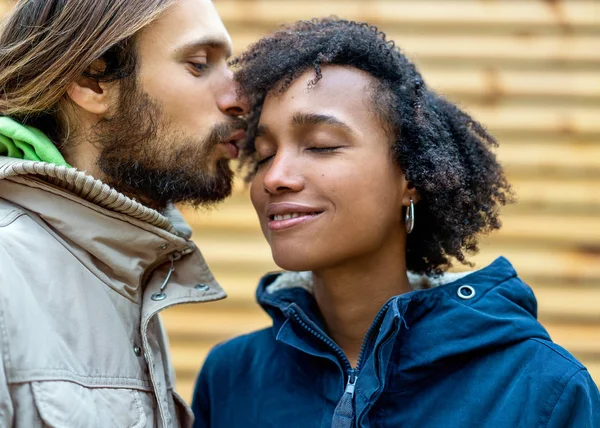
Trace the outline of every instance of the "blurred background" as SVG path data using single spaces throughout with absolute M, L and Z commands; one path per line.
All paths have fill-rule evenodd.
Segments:
M 480 253 L 471 259 L 480 269 L 502 254 L 511 260 L 523 279 L 536 291 L 540 319 L 555 341 L 565 347 L 587 366 L 596 382 L 600 384 L 600 0 L 213 0 L 233 39 L 236 53 L 285 22 L 332 14 L 375 24 L 400 46 L 417 64 L 429 85 L 475 116 L 500 140 L 497 152 L 516 191 L 519 203 L 504 209 L 502 230 L 483 240 Z M 195 378 L 210 347 L 231 337 L 270 325 L 269 319 L 255 303 L 254 293 L 259 276 L 276 269 L 243 185 L 240 181 L 232 198 L 212 211 L 183 210 L 194 231 L 194 236 L 217 279 L 230 295 L 225 301 L 171 308 L 162 315 L 169 333 L 180 394 L 190 401 Z M 0 0 L 1 8 L 8 9 L 9 1 Z
M 417 64 L 429 85 L 453 100 L 485 124 L 499 140 L 498 156 L 505 166 L 519 198 L 518 203 L 504 210 L 502 230 L 483 240 L 480 253 L 471 259 L 479 269 L 500 255 L 508 257 L 539 298 L 539 317 L 554 339 L 587 365 L 596 381 L 600 384 L 600 1 L 575 0 L 213 0 L 232 37 L 236 53 L 278 27 L 281 23 L 331 14 L 375 24 L 388 34 Z M 219 282 L 230 295 L 227 300 L 196 306 L 184 306 L 167 310 L 163 317 L 170 335 L 173 357 L 178 376 L 178 391 L 190 400 L 194 379 L 210 347 L 228 338 L 270 325 L 270 320 L 255 303 L 254 293 L 260 275 L 276 269 L 243 185 L 239 182 L 234 197 L 211 212 L 185 211 L 186 217 L 195 230 L 195 239 Z

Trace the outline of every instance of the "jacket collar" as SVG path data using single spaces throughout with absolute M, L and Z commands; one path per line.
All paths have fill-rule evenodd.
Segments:
M 422 284 L 428 287 L 393 297 L 386 305 L 385 314 L 373 340 L 373 352 L 365 358 L 363 369 L 367 373 L 378 374 L 380 382 L 385 382 L 385 373 L 395 373 L 389 380 L 397 385 L 387 385 L 393 389 L 400 385 L 404 387 L 420 381 L 435 373 L 451 361 L 463 361 L 462 356 L 481 351 L 501 348 L 517 342 L 532 338 L 549 339 L 548 334 L 537 321 L 537 303 L 531 289 L 519 279 L 512 265 L 501 256 L 488 266 L 477 271 L 432 278 L 413 276 L 413 288 L 419 288 Z M 301 314 L 312 329 L 326 337 L 326 330 L 317 305 L 312 295 L 312 285 L 309 274 L 301 273 L 268 274 L 261 282 L 257 291 L 257 299 L 273 319 L 274 333 L 277 338 L 296 348 L 315 355 L 315 337 L 300 328 L 290 328 L 295 323 L 289 314 Z M 321 345 L 319 355 L 327 358 Z M 465 287 L 469 287 L 474 293 L 470 295 Z
M 40 162 L 0 157 L 0 197 L 36 215 L 41 219 L 40 224 L 54 234 L 77 259 L 115 291 L 134 302 L 141 303 L 145 286 L 153 270 L 160 266 L 168 270 L 169 256 L 175 253 L 188 254 L 177 262 L 177 269 L 169 283 L 170 295 L 190 297 L 191 302 L 197 293 L 190 293 L 189 288 L 199 283 L 211 285 L 211 300 L 225 297 L 225 293 L 216 282 L 202 256 L 190 240 L 191 231 L 174 208 L 166 211 L 173 217 L 180 230 L 175 227 L 168 217 L 131 199 L 98 180 L 76 169 Z M 177 291 L 177 286 L 185 289 Z
M 167 218 L 156 211 L 141 204 L 120 193 L 111 187 L 79 170 L 65 166 L 59 166 L 50 163 L 34 161 L 29 161 L 0 156 L 0 179 L 21 177 L 42 179 L 79 197 L 83 200 L 116 213 L 124 214 L 130 217 L 173 233 L 176 233 L 173 226 Z

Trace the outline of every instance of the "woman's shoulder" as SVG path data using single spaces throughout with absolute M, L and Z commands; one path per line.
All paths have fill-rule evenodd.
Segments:
M 258 353 L 266 351 L 273 346 L 275 341 L 273 335 L 272 327 L 262 329 L 235 337 L 218 344 L 212 348 L 207 357 L 206 364 L 213 361 L 223 361 L 243 359 L 248 355 L 255 355 Z

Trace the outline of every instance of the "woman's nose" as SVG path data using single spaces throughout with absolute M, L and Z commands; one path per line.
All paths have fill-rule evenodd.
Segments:
M 274 195 L 290 192 L 299 192 L 304 188 L 305 180 L 294 165 L 294 161 L 288 156 L 276 155 L 266 167 L 266 171 L 263 177 L 263 185 L 265 192 Z

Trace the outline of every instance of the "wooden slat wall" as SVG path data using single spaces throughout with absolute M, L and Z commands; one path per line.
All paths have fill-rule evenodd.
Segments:
M 497 136 L 501 144 L 498 153 L 518 193 L 520 203 L 505 210 L 503 230 L 484 240 L 480 254 L 472 258 L 479 269 L 500 255 L 507 256 L 538 295 L 540 319 L 556 340 L 586 363 L 597 383 L 600 377 L 600 2 L 592 0 L 281 0 L 214 0 L 233 38 L 236 53 L 283 22 L 333 14 L 346 18 L 368 21 L 381 27 L 417 63 L 430 85 L 474 114 Z M 263 239 L 243 185 L 239 185 L 233 197 L 217 209 L 209 212 L 184 211 L 195 232 L 195 238 L 214 273 L 229 294 L 228 300 L 197 306 L 183 306 L 168 310 L 162 315 L 170 335 L 180 394 L 190 400 L 195 377 L 209 349 L 225 339 L 269 325 L 269 320 L 254 302 L 254 291 L 259 276 L 277 268 L 271 261 L 269 249 Z M 8 8 L 8 2 L 0 0 L 0 15 Z
M 430 85 L 460 104 L 488 126 L 501 142 L 498 154 L 518 192 L 519 203 L 505 210 L 503 229 L 483 242 L 481 253 L 472 259 L 481 268 L 499 255 L 507 256 L 538 295 L 540 318 L 553 337 L 585 363 L 596 380 L 600 379 L 600 2 L 587 1 L 399 0 L 295 0 L 214 0 L 233 39 L 236 53 L 283 22 L 333 14 L 357 20 L 366 20 L 381 27 L 416 61 Z M 216 276 L 229 294 L 228 300 L 195 307 L 182 307 L 169 310 L 163 316 L 169 331 L 180 392 L 190 399 L 194 379 L 208 350 L 219 341 L 269 325 L 269 320 L 253 301 L 258 276 L 275 268 L 242 185 L 238 187 L 235 195 L 218 209 L 208 212 L 184 212 L 195 230 L 195 238 Z

